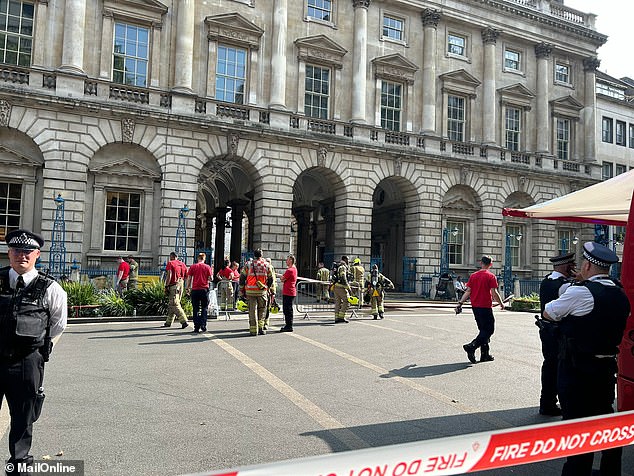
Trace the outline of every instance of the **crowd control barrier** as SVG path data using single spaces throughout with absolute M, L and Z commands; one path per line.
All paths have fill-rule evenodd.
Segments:
M 634 442 L 634 411 L 622 413 L 502 430 L 464 435 L 325 455 L 245 467 L 227 471 L 198 473 L 198 476 L 395 476 L 434 475 L 453 475 L 502 468 L 555 459 L 629 445 Z
M 334 302 L 332 292 L 329 291 L 330 283 L 306 278 L 298 278 L 297 285 L 297 294 L 294 301 L 295 309 L 298 314 L 302 314 L 304 319 L 310 319 L 311 314 L 319 312 L 330 312 L 334 314 Z M 351 285 L 351 290 L 350 295 L 358 297 L 358 304 L 349 304 L 350 317 L 353 318 L 359 317 L 357 311 L 362 307 L 362 294 L 359 288 Z
M 230 281 L 222 280 L 217 283 L 215 288 L 217 301 L 218 314 L 223 316 L 226 320 L 230 320 L 230 312 L 235 309 L 235 299 L 236 297 L 234 293 L 233 283 Z

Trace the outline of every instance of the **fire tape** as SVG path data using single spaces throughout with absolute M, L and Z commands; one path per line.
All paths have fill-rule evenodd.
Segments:
M 520 428 L 478 433 L 325 455 L 252 466 L 225 471 L 198 473 L 199 476 L 400 476 L 427 475 L 453 475 L 538 462 L 629 445 L 634 442 L 634 411 L 554 423 L 535 425 Z

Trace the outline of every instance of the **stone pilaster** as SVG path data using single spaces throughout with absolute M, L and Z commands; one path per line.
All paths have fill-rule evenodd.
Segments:
M 600 65 L 600 60 L 595 56 L 583 59 L 584 75 L 584 99 L 583 120 L 584 130 L 583 134 L 584 138 L 584 162 L 589 163 L 596 162 L 596 137 L 597 133 L 596 122 L 596 70 Z
M 496 92 L 496 42 L 499 35 L 499 31 L 492 28 L 485 28 L 481 33 L 484 46 L 483 84 L 482 131 L 482 142 L 485 144 L 496 144 L 496 127 L 497 123 L 496 114 L 496 102 L 495 98 Z
M 65 72 L 85 75 L 83 63 L 85 31 L 86 0 L 66 0 L 64 12 L 64 30 L 62 57 L 62 63 L 59 70 Z
M 194 0 L 178 0 L 178 5 L 176 31 L 175 58 L 174 85 L 173 90 L 186 93 L 192 93 L 193 49 L 195 24 L 194 19 L 194 14 L 195 4 Z
M 270 102 L 269 106 L 274 109 L 286 109 L 286 54 L 287 32 L 287 17 L 288 15 L 287 0 L 275 0 L 274 5 L 272 40 L 271 69 L 271 81 Z
M 437 61 L 436 54 L 436 43 L 437 27 L 441 17 L 440 11 L 432 9 L 424 9 L 421 15 L 424 35 L 423 50 L 422 85 L 423 89 L 422 98 L 423 102 L 422 115 L 422 133 L 435 134 L 436 130 L 436 106 L 437 102 L 436 93 L 436 77 L 437 79 L 436 66 Z
M 354 14 L 354 32 L 353 55 L 353 83 L 351 103 L 351 121 L 355 123 L 366 123 L 366 89 L 367 79 L 366 75 L 367 67 L 367 28 L 368 8 L 371 0 L 353 0 Z
M 536 149 L 537 153 L 548 154 L 550 151 L 550 141 L 551 123 L 548 112 L 549 110 L 548 98 L 549 94 L 549 60 L 552 49 L 551 45 L 543 42 L 535 46 L 535 54 L 537 59 L 536 98 L 536 126 L 535 130 L 536 136 Z

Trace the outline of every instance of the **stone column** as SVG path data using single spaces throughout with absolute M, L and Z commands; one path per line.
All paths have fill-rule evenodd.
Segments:
M 62 63 L 59 70 L 65 72 L 85 75 L 83 68 L 84 42 L 85 36 L 85 26 L 86 0 L 66 0 L 64 11 L 64 28 L 62 58 Z
M 352 78 L 353 82 L 351 104 L 352 102 L 351 115 L 351 122 L 356 123 L 366 123 L 366 89 L 367 79 L 366 75 L 367 65 L 367 31 L 368 9 L 370 4 L 370 0 L 352 0 L 354 11 L 354 29 Z
M 100 71 L 99 76 L 102 79 L 107 80 L 111 79 L 113 55 L 112 44 L 113 46 L 114 22 L 114 13 L 110 10 L 104 9 L 102 15 L 103 21 L 103 25 L 101 43 Z
M 87 212 L 92 214 L 91 232 L 90 241 L 90 250 L 100 250 L 103 246 L 103 235 L 105 202 L 106 198 L 104 187 L 101 185 L 94 185 L 93 204 L 93 209 Z
M 150 83 L 150 87 L 159 87 L 160 85 L 161 52 L 161 33 L 163 24 L 160 22 L 152 22 L 151 36 L 152 36 L 151 62 Z
M 495 99 L 496 91 L 496 41 L 500 31 L 491 28 L 485 28 L 481 33 L 484 47 L 483 84 L 482 129 L 482 140 L 483 144 L 496 144 L 496 128 L 497 124 L 496 115 L 496 103 Z
M 422 114 L 422 133 L 436 134 L 436 106 L 437 102 L 436 95 L 436 42 L 437 26 L 441 18 L 440 11 L 432 9 L 424 9 L 421 15 L 422 19 L 424 36 L 423 47 L 423 57 L 422 80 L 423 93 L 422 96 L 423 103 Z
M 230 259 L 233 261 L 240 262 L 242 247 L 242 228 L 244 211 L 249 202 L 246 200 L 236 199 L 226 203 L 231 207 L 231 234 L 230 255 Z
M 176 31 L 175 60 L 174 83 L 173 91 L 192 93 L 193 50 L 195 25 L 194 16 L 195 4 L 194 0 L 178 0 L 178 5 Z
M 274 109 L 286 110 L 286 54 L 287 32 L 287 19 L 288 13 L 287 0 L 275 0 L 273 8 L 274 12 L 273 19 L 272 44 L 271 71 L 271 80 L 270 102 L 269 106 Z
M 144 209 L 143 214 L 145 219 L 142 225 L 142 242 L 138 251 L 152 253 L 152 240 L 153 236 L 152 229 L 152 221 L 149 217 L 153 217 L 154 201 L 154 191 L 151 187 L 144 191 Z
M 45 53 L 50 47 L 50 43 L 48 25 L 48 16 L 52 14 L 48 10 L 48 0 L 40 0 L 36 2 L 35 27 L 35 33 L 34 44 L 32 50 L 32 67 L 35 68 L 50 66 L 46 62 Z
M 214 252 L 214 274 L 221 269 L 224 259 L 225 238 L 226 220 L 226 215 L 230 208 L 220 207 L 216 209 L 216 230 Z
M 600 60 L 596 57 L 590 57 L 583 60 L 584 72 L 584 98 L 583 123 L 585 129 L 583 133 L 584 139 L 584 162 L 589 163 L 596 162 L 596 70 L 600 64 Z
M 553 47 L 549 44 L 543 42 L 535 46 L 535 53 L 537 58 L 536 97 L 536 153 L 548 154 L 550 150 L 551 130 L 551 122 L 549 119 L 549 107 L 548 103 L 549 91 L 549 58 Z

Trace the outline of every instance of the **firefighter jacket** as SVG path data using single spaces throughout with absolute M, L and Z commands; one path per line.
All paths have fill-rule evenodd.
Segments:
M 349 271 L 348 266 L 345 262 L 341 262 L 337 269 L 336 274 L 336 280 L 335 287 L 342 287 L 350 290 L 350 286 L 348 278 Z
M 44 347 L 46 331 L 50 315 L 49 311 L 44 305 L 44 298 L 48 287 L 53 283 L 52 279 L 41 273 L 23 289 L 18 291 L 12 290 L 9 283 L 9 267 L 0 269 L 0 359 L 7 361 L 18 361 L 35 350 Z
M 244 291 L 247 296 L 265 296 L 273 281 L 272 268 L 263 258 L 259 258 L 250 262 L 245 268 L 243 280 L 241 276 L 241 285 Z
M 360 288 L 362 288 L 364 284 L 364 277 L 365 271 L 363 267 L 359 264 L 360 265 L 355 265 L 351 267 L 351 269 L 353 277 L 353 281 L 357 283 Z

